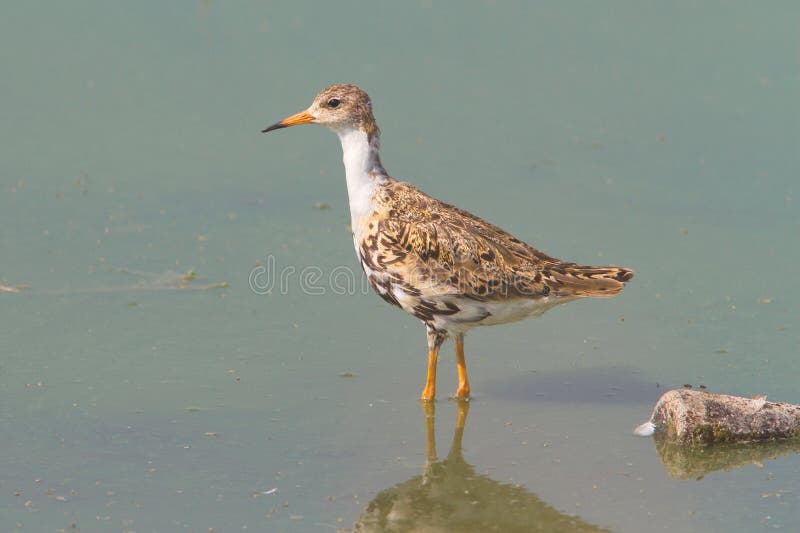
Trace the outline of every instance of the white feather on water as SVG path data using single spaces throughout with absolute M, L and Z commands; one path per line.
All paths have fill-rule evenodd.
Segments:
M 651 421 L 648 421 L 636 427 L 633 431 L 634 435 L 645 437 L 653 435 L 656 429 L 656 425 Z

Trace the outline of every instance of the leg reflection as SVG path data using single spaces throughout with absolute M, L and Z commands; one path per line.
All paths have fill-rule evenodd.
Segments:
M 564 514 L 548 505 L 521 485 L 502 483 L 475 472 L 475 468 L 463 459 L 463 442 L 470 402 L 459 399 L 453 439 L 446 459 L 438 460 L 436 449 L 435 426 L 436 408 L 434 402 L 422 401 L 425 431 L 425 465 L 422 474 L 380 492 L 368 505 L 354 526 L 354 531 L 363 532 L 437 531 L 491 531 L 518 532 L 541 531 L 579 532 L 600 532 L 605 530 L 584 522 L 577 517 Z

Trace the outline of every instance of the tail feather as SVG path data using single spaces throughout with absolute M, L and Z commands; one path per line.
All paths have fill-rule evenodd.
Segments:
M 554 283 L 552 289 L 555 295 L 567 297 L 610 297 L 615 296 L 621 292 L 625 283 L 633 278 L 633 271 L 627 268 L 614 266 L 596 267 L 570 264 L 552 268 L 550 272 Z

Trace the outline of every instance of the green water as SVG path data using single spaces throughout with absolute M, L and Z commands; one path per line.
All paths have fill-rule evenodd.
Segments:
M 530 524 L 544 529 L 710 531 L 795 530 L 800 522 L 800 455 L 791 449 L 729 458 L 738 467 L 682 477 L 669 475 L 652 440 L 631 436 L 663 391 L 685 383 L 731 394 L 769 393 L 769 399 L 800 403 L 798 149 L 800 138 L 800 9 L 795 2 L 753 3 L 528 3 L 208 2 L 29 2 L 4 5 L 0 25 L 0 284 L 30 289 L 0 293 L 0 523 L 1 531 L 348 531 L 353 525 L 446 530 L 449 524 Z M 474 395 L 457 455 L 426 464 L 426 416 L 416 400 L 425 379 L 425 343 L 422 325 L 365 291 L 303 291 L 298 274 L 305 268 L 356 270 L 338 140 L 323 128 L 297 128 L 263 136 L 258 130 L 308 106 L 317 90 L 333 82 L 354 82 L 370 92 L 383 134 L 383 161 L 391 174 L 488 219 L 557 257 L 585 263 L 630 265 L 637 276 L 620 298 L 563 305 L 536 321 L 472 331 L 465 345 Z M 451 344 L 441 362 L 435 423 L 438 458 L 448 457 L 459 408 L 444 398 L 456 388 Z M 258 295 L 248 284 L 253 269 L 273 261 L 277 269 L 295 268 L 284 289 Z M 418 488 L 432 471 L 435 490 Z

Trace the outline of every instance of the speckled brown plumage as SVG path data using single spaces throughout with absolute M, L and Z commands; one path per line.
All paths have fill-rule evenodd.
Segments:
M 458 315 L 461 307 L 468 305 L 483 309 L 466 316 L 455 329 L 459 330 L 491 320 L 491 311 L 480 302 L 500 302 L 513 299 L 530 299 L 555 304 L 582 297 L 606 297 L 618 294 L 626 281 L 633 277 L 632 270 L 620 267 L 591 267 L 558 260 L 534 248 L 499 228 L 474 215 L 428 196 L 412 185 L 386 178 L 378 187 L 373 200 L 375 209 L 371 215 L 360 222 L 362 236 L 358 245 L 359 258 L 372 286 L 388 301 L 405 309 L 436 329 L 440 329 L 432 318 L 438 315 L 445 317 Z
M 439 347 L 449 336 L 455 339 L 459 381 L 456 397 L 468 397 L 470 392 L 463 352 L 464 333 L 475 326 L 500 324 L 537 316 L 554 306 L 578 298 L 615 296 L 634 275 L 630 269 L 613 266 L 583 266 L 553 258 L 499 228 L 465 211 L 431 197 L 409 184 L 392 180 L 381 163 L 379 153 L 380 132 L 374 119 L 371 100 L 366 93 L 354 85 L 336 84 L 321 91 L 308 109 L 267 128 L 265 132 L 294 125 L 315 123 L 328 126 L 338 134 L 342 144 L 355 247 L 362 267 L 371 285 L 384 300 L 414 315 L 426 325 L 429 349 L 428 375 L 422 398 L 430 401 L 435 395 L 436 365 Z

